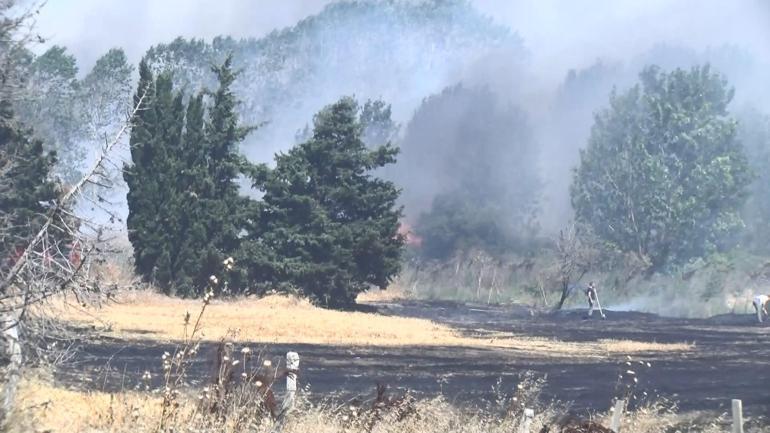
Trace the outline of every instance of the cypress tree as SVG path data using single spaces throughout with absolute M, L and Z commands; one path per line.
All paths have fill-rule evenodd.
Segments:
M 132 160 L 133 164 L 124 168 L 124 178 L 129 188 L 127 198 L 129 209 L 127 224 L 130 240 L 134 249 L 135 266 L 138 273 L 148 281 L 156 284 L 168 291 L 175 274 L 170 264 L 177 223 L 173 206 L 175 199 L 175 170 L 179 167 L 175 160 L 181 147 L 181 136 L 183 125 L 183 113 L 180 95 L 174 95 L 170 77 L 162 75 L 155 79 L 147 64 L 143 61 L 140 65 L 140 80 L 134 100 L 137 105 L 143 94 L 142 107 L 134 120 L 130 141 Z
M 219 88 L 213 93 L 210 111 L 206 113 L 203 93 L 191 97 L 185 108 L 181 93 L 174 93 L 171 77 L 162 73 L 155 80 L 144 62 L 140 65 L 140 83 L 137 98 L 145 88 L 150 95 L 131 135 L 133 166 L 126 169 L 126 180 L 129 186 L 129 235 L 135 251 L 136 269 L 148 281 L 156 284 L 168 293 L 194 295 L 205 286 L 208 276 L 219 271 L 223 260 L 234 253 L 239 244 L 239 233 L 242 229 L 242 209 L 248 201 L 239 195 L 236 179 L 249 165 L 238 152 L 238 145 L 251 129 L 240 126 L 235 112 L 237 101 L 231 89 L 235 77 L 229 57 L 222 66 L 212 68 L 219 81 Z
M 204 118 L 203 93 L 189 99 L 186 111 L 186 121 L 181 153 L 181 167 L 178 174 L 182 189 L 181 194 L 176 195 L 178 202 L 175 207 L 179 207 L 179 228 L 178 248 L 172 264 L 177 270 L 176 284 L 183 294 L 193 294 L 194 283 L 205 277 L 205 271 L 198 268 L 198 259 L 199 251 L 204 248 L 208 235 L 207 224 L 202 211 L 201 198 L 206 196 L 211 184 L 206 175 L 206 151 L 207 147 L 204 126 Z

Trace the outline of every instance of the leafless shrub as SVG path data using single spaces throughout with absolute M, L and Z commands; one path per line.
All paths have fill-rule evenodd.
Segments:
M 596 265 L 601 253 L 601 249 L 599 244 L 587 228 L 576 224 L 573 224 L 560 231 L 559 235 L 554 241 L 555 260 L 551 267 L 545 270 L 545 279 L 552 281 L 559 287 L 560 297 L 555 309 L 561 309 L 570 293 L 574 284 L 579 283 L 586 274 Z
M 416 400 L 408 391 L 396 396 L 389 393 L 387 385 L 377 382 L 374 399 L 367 401 L 354 401 L 340 406 L 335 412 L 345 429 L 352 429 L 360 431 L 371 432 L 381 423 L 400 423 L 413 416 L 419 416 L 416 407 Z

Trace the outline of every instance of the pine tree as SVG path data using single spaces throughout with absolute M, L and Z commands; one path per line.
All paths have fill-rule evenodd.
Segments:
M 190 293 L 194 286 L 205 274 L 204 270 L 198 269 L 198 257 L 200 249 L 204 247 L 208 237 L 207 222 L 204 217 L 203 208 L 201 204 L 204 198 L 211 195 L 211 183 L 206 173 L 206 159 L 207 147 L 204 126 L 204 120 L 203 93 L 189 99 L 186 113 L 185 128 L 181 154 L 181 167 L 178 173 L 181 188 L 187 190 L 177 195 L 179 212 L 179 233 L 177 253 L 172 264 L 177 270 L 176 282 L 177 286 Z
M 178 245 L 182 245 L 176 265 L 181 269 L 178 279 L 187 278 L 193 283 L 186 285 L 188 289 L 200 288 L 209 276 L 220 271 L 222 260 L 235 254 L 240 245 L 239 235 L 244 225 L 244 209 L 250 201 L 239 194 L 238 177 L 252 167 L 239 152 L 238 146 L 253 128 L 241 126 L 236 111 L 238 102 L 231 89 L 236 76 L 232 69 L 232 59 L 228 57 L 222 65 L 213 69 L 219 83 L 218 89 L 213 94 L 208 116 L 204 116 L 202 95 L 192 99 L 188 106 L 185 142 L 182 154 L 186 155 L 183 163 L 187 181 L 182 213 L 187 220 Z M 243 288 L 232 275 L 221 279 L 230 283 L 230 290 L 238 290 Z
M 50 212 L 50 207 L 58 197 L 58 189 L 56 183 L 49 176 L 56 162 L 55 153 L 45 153 L 42 140 L 33 138 L 31 131 L 21 126 L 17 121 L 10 104 L 6 99 L 0 103 L 0 264 L 3 268 L 12 264 L 18 252 L 24 248 L 31 239 L 41 228 Z
M 207 158 L 210 162 L 206 165 L 212 188 L 203 200 L 211 200 L 207 207 L 211 217 L 209 221 L 216 227 L 212 245 L 223 254 L 228 254 L 238 248 L 238 237 L 241 230 L 242 212 L 246 199 L 239 195 L 239 187 L 236 181 L 238 176 L 249 170 L 250 165 L 239 152 L 238 146 L 254 128 L 241 126 L 236 111 L 237 102 L 231 88 L 236 76 L 232 69 L 232 60 L 229 56 L 222 66 L 213 68 L 220 86 L 213 96 L 213 102 L 206 127 Z
M 399 192 L 393 184 L 372 176 L 371 171 L 394 162 L 398 150 L 388 144 L 368 150 L 363 141 L 358 106 L 352 98 L 345 98 L 323 109 L 315 118 L 313 134 L 308 141 L 277 157 L 274 171 L 264 168 L 256 173 L 254 181 L 264 192 L 262 207 L 250 220 L 258 222 L 260 229 L 249 233 L 249 240 L 245 243 L 242 257 L 248 258 L 249 279 L 256 286 L 299 291 L 324 305 L 335 307 L 349 306 L 355 302 L 356 295 L 372 286 L 385 288 L 400 268 L 400 259 L 404 239 L 397 233 L 402 210 L 395 205 Z

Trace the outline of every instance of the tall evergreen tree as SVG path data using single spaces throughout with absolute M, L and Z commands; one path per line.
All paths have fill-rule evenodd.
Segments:
M 140 79 L 134 99 L 134 107 L 141 103 L 143 108 L 139 109 L 134 119 L 130 139 L 130 147 L 132 164 L 124 167 L 124 178 L 129 188 L 127 199 L 129 211 L 127 219 L 128 236 L 133 248 L 136 271 L 148 279 L 151 275 L 161 252 L 161 230 L 155 218 L 163 204 L 159 202 L 160 196 L 159 192 L 160 182 L 156 174 L 157 147 L 156 132 L 160 127 L 155 106 L 155 82 L 152 72 L 143 60 L 139 67 Z
M 238 152 L 238 145 L 251 129 L 240 126 L 235 110 L 237 102 L 231 90 L 235 76 L 228 58 L 223 65 L 213 69 L 219 80 L 219 88 L 213 93 L 210 111 L 206 113 L 203 93 L 192 97 L 185 108 L 180 92 L 174 92 L 170 76 L 163 74 L 154 79 L 145 62 L 140 63 L 140 83 L 136 99 L 146 90 L 145 109 L 140 112 L 131 136 L 133 166 L 127 167 L 125 178 L 129 188 L 129 236 L 133 246 L 137 271 L 146 279 L 170 293 L 193 295 L 203 288 L 208 276 L 220 269 L 220 263 L 238 248 L 242 210 L 247 200 L 240 196 L 236 179 L 249 165 Z
M 249 233 L 249 241 L 245 243 L 242 256 L 249 259 L 250 280 L 259 286 L 299 291 L 325 305 L 336 307 L 353 304 L 358 293 L 372 286 L 385 288 L 400 268 L 400 257 L 404 240 L 398 231 L 401 209 L 395 205 L 400 191 L 391 183 L 372 176 L 372 171 L 394 162 L 398 149 L 386 144 L 369 150 L 363 141 L 358 105 L 352 98 L 344 98 L 316 114 L 312 138 L 286 153 L 277 156 L 275 170 L 262 169 L 254 182 L 264 193 L 262 208 L 251 220 L 259 222 L 260 230 Z
M 200 288 L 208 276 L 221 269 L 221 262 L 229 256 L 233 255 L 240 245 L 239 235 L 244 225 L 244 208 L 249 205 L 249 200 L 239 194 L 237 179 L 252 167 L 239 152 L 238 146 L 254 128 L 241 126 L 236 111 L 238 103 L 232 91 L 232 86 L 237 76 L 232 69 L 232 60 L 228 57 L 222 65 L 213 69 L 219 83 L 217 91 L 213 93 L 208 117 L 204 115 L 203 94 L 191 99 L 188 105 L 184 144 L 181 152 L 182 194 L 179 194 L 182 223 L 177 244 L 179 248 L 172 265 L 179 270 L 175 279 L 181 283 L 186 278 L 191 282 L 182 286 L 188 289 Z M 229 278 L 233 290 L 243 289 L 237 280 Z

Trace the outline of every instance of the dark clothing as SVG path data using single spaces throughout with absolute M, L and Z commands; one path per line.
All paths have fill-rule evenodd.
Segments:
M 590 287 L 586 288 L 585 293 L 588 299 L 589 305 L 593 305 L 593 303 L 597 296 L 596 293 L 595 289 L 593 287 L 589 286 Z

